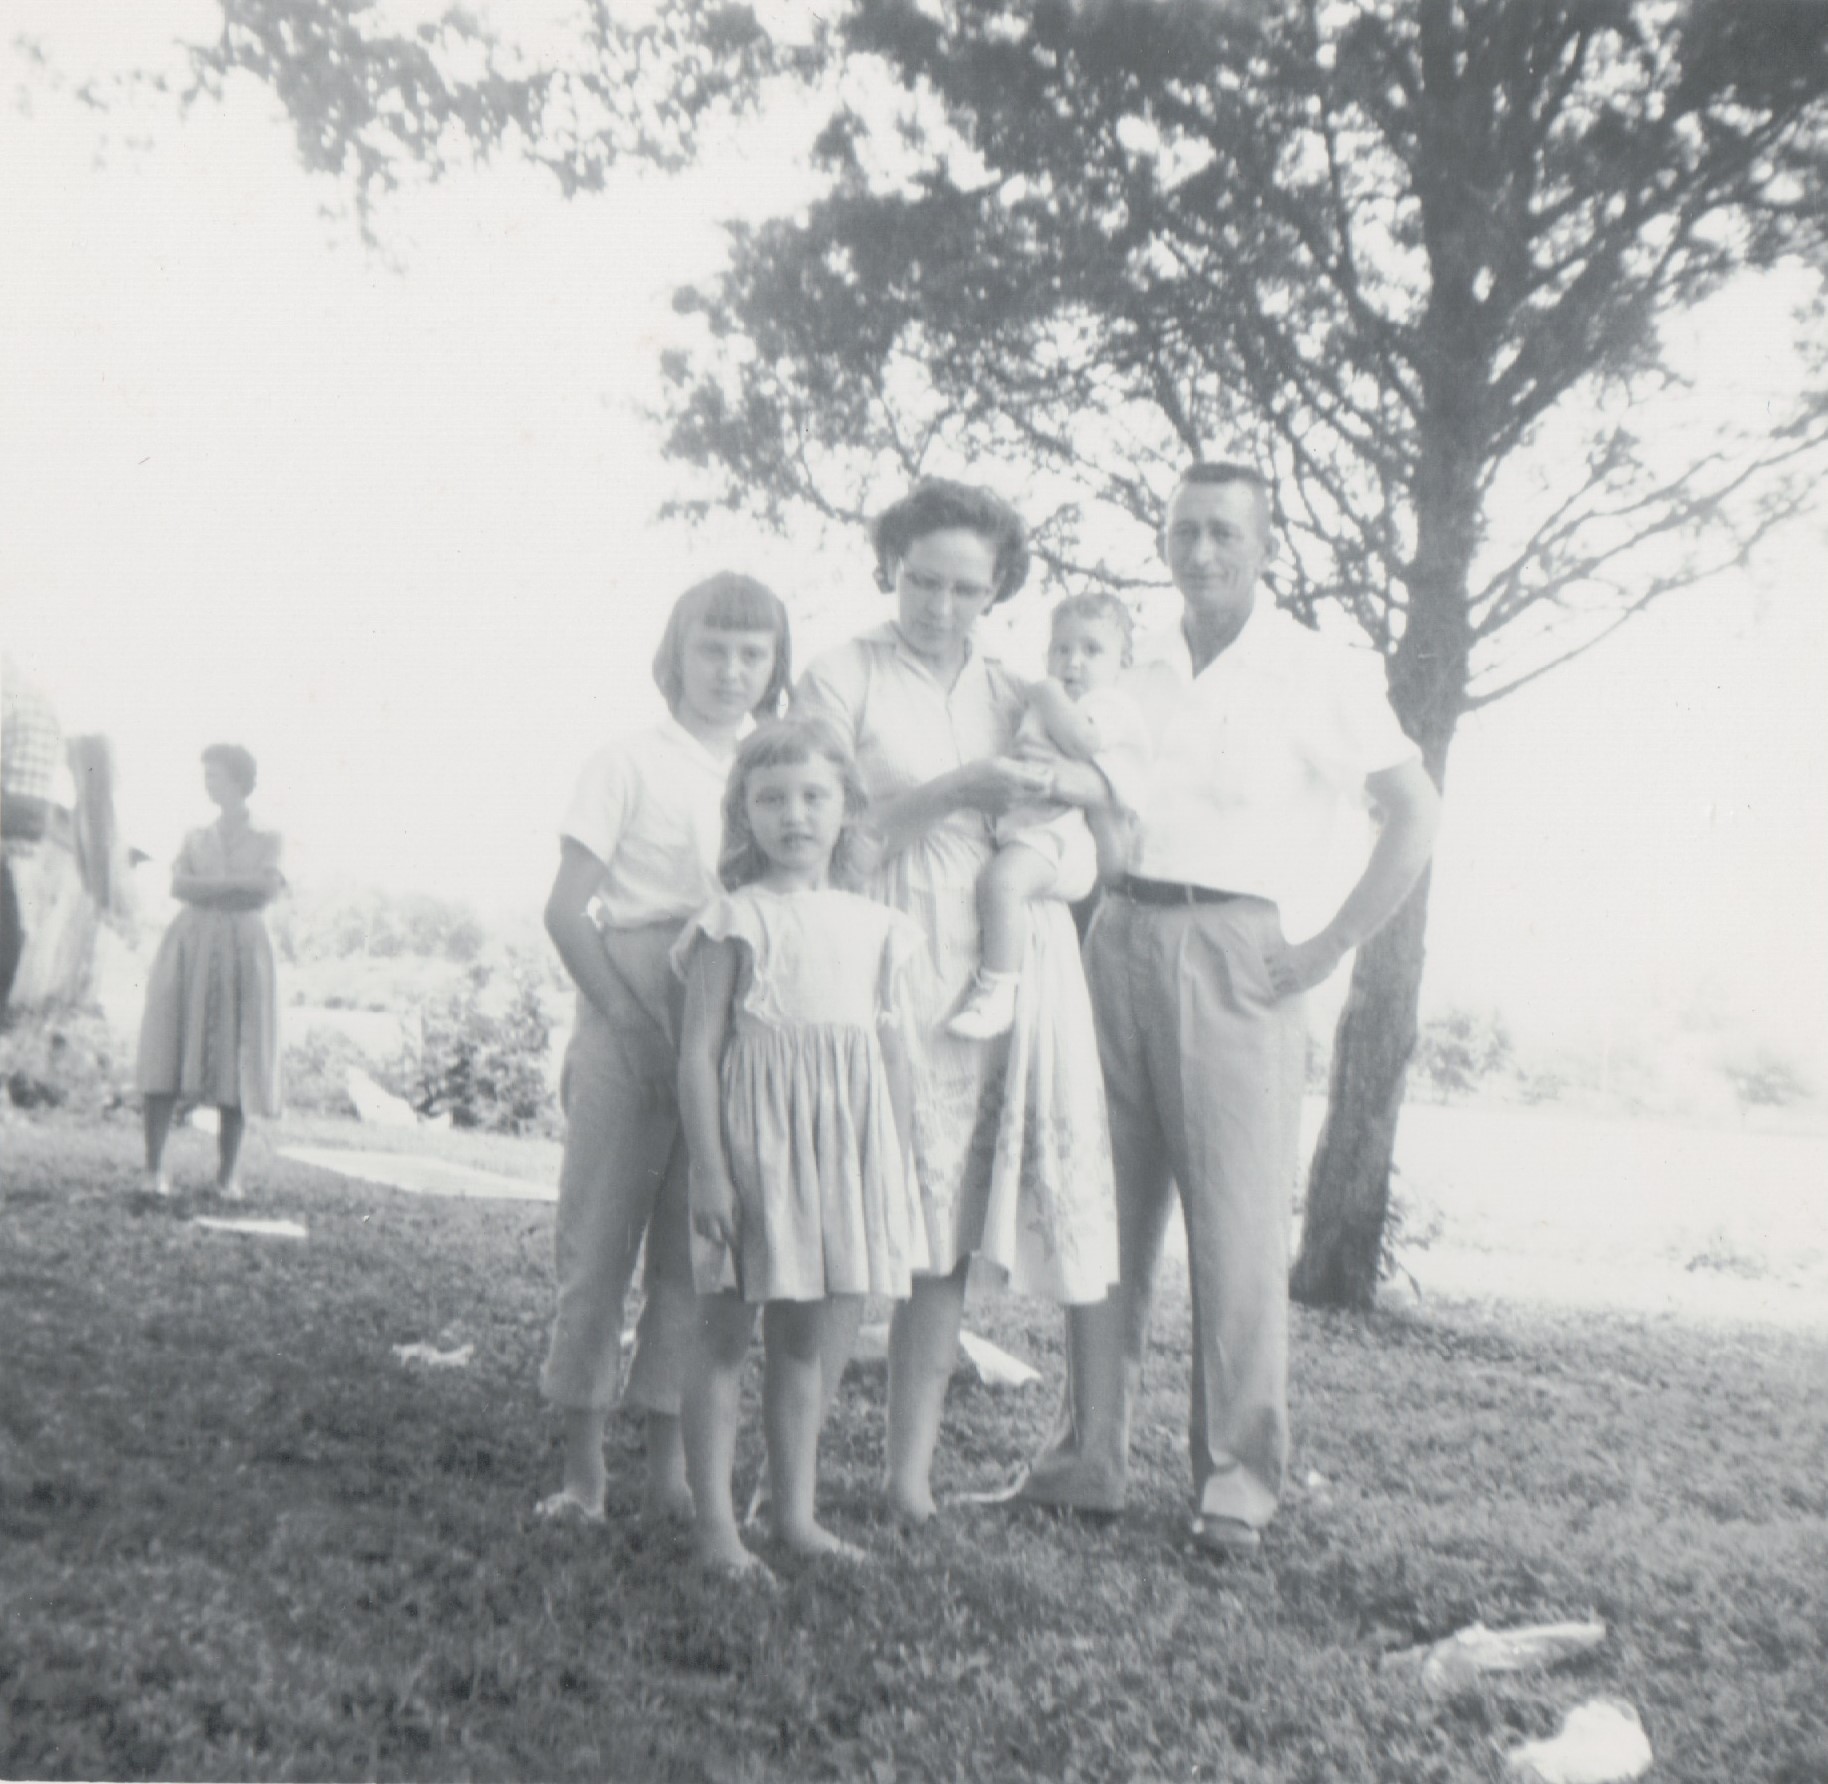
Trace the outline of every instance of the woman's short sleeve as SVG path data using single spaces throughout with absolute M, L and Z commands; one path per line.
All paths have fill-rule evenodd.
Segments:
M 793 690 L 791 710 L 795 718 L 822 718 L 834 724 L 846 738 L 854 740 L 858 734 L 868 684 L 868 658 L 854 640 L 824 653 L 802 673 Z

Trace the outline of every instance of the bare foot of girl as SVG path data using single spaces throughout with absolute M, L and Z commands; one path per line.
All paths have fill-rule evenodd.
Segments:
M 643 1516 L 652 1521 L 691 1524 L 695 1515 L 695 1506 L 690 1490 L 684 1483 L 658 1482 L 650 1480 L 644 1493 Z
M 694 1553 L 702 1565 L 721 1574 L 747 1577 L 760 1583 L 772 1582 L 773 1575 L 763 1562 L 746 1547 L 734 1529 L 721 1532 L 706 1531 L 701 1528 L 695 1535 Z
M 829 1557 L 846 1561 L 863 1561 L 868 1558 L 867 1551 L 838 1537 L 815 1522 L 804 1528 L 791 1529 L 777 1526 L 775 1532 L 777 1539 L 792 1552 L 806 1558 Z
M 918 1528 L 930 1522 L 936 1514 L 937 1508 L 929 1488 L 917 1492 L 890 1482 L 885 1489 L 886 1506 L 890 1515 L 898 1524 L 910 1529 Z

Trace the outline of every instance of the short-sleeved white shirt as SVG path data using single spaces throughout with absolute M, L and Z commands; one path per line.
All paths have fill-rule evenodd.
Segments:
M 1155 743 L 1129 866 L 1139 876 L 1251 894 L 1288 906 L 1323 874 L 1334 827 L 1347 803 L 1363 806 L 1365 777 L 1419 756 L 1388 703 L 1380 659 L 1322 637 L 1260 597 L 1236 639 L 1196 676 L 1188 641 L 1178 623 L 1140 644 L 1125 683 Z
M 607 868 L 607 875 L 599 895 L 604 918 L 617 929 L 668 921 L 684 922 L 722 892 L 716 869 L 721 843 L 721 804 L 730 766 L 670 716 L 656 726 L 621 739 L 590 757 L 581 771 L 560 826 L 562 836 L 578 843 Z

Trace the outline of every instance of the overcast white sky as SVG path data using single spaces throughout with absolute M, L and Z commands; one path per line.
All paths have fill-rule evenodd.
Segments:
M 299 170 L 270 102 L 254 91 L 99 154 L 96 116 L 24 79 L 23 65 L 0 47 L 0 627 L 9 647 L 61 704 L 68 728 L 106 730 L 120 751 L 129 834 L 161 858 L 204 817 L 196 752 L 220 737 L 245 741 L 262 760 L 261 810 L 287 833 L 293 879 L 368 881 L 532 908 L 554 865 L 553 825 L 579 761 L 598 741 L 654 711 L 646 670 L 665 605 L 690 579 L 724 564 L 752 568 L 801 602 L 800 656 L 877 617 L 863 541 L 773 540 L 735 519 L 694 531 L 653 519 L 678 480 L 641 415 L 674 284 L 716 266 L 718 216 L 777 203 L 796 175 L 765 140 L 682 183 L 630 180 L 602 197 L 565 203 L 544 178 L 511 165 L 410 198 L 389 220 L 390 262 L 364 249 Z M 1599 652 L 1469 723 L 1455 751 L 1434 906 L 1428 998 L 1500 1003 L 1527 1029 L 1587 1030 L 1608 1011 L 1708 993 L 1741 1027 L 1828 1057 L 1828 789 L 1828 536 L 1819 517 L 1774 542 L 1753 576 L 1673 601 Z M 169 34 L 209 29 L 208 0 L 139 5 L 8 0 L 5 34 L 28 33 L 71 68 L 156 54 Z M 1747 290 L 1709 328 L 1698 355 L 1715 399 L 1757 403 L 1795 377 L 1784 343 L 1784 290 Z

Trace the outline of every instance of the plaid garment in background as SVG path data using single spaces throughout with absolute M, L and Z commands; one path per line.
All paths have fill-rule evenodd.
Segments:
M 0 789 L 8 794 L 48 801 L 54 793 L 58 772 L 65 760 L 63 736 L 56 714 L 39 689 L 19 671 L 10 654 L 0 653 Z

